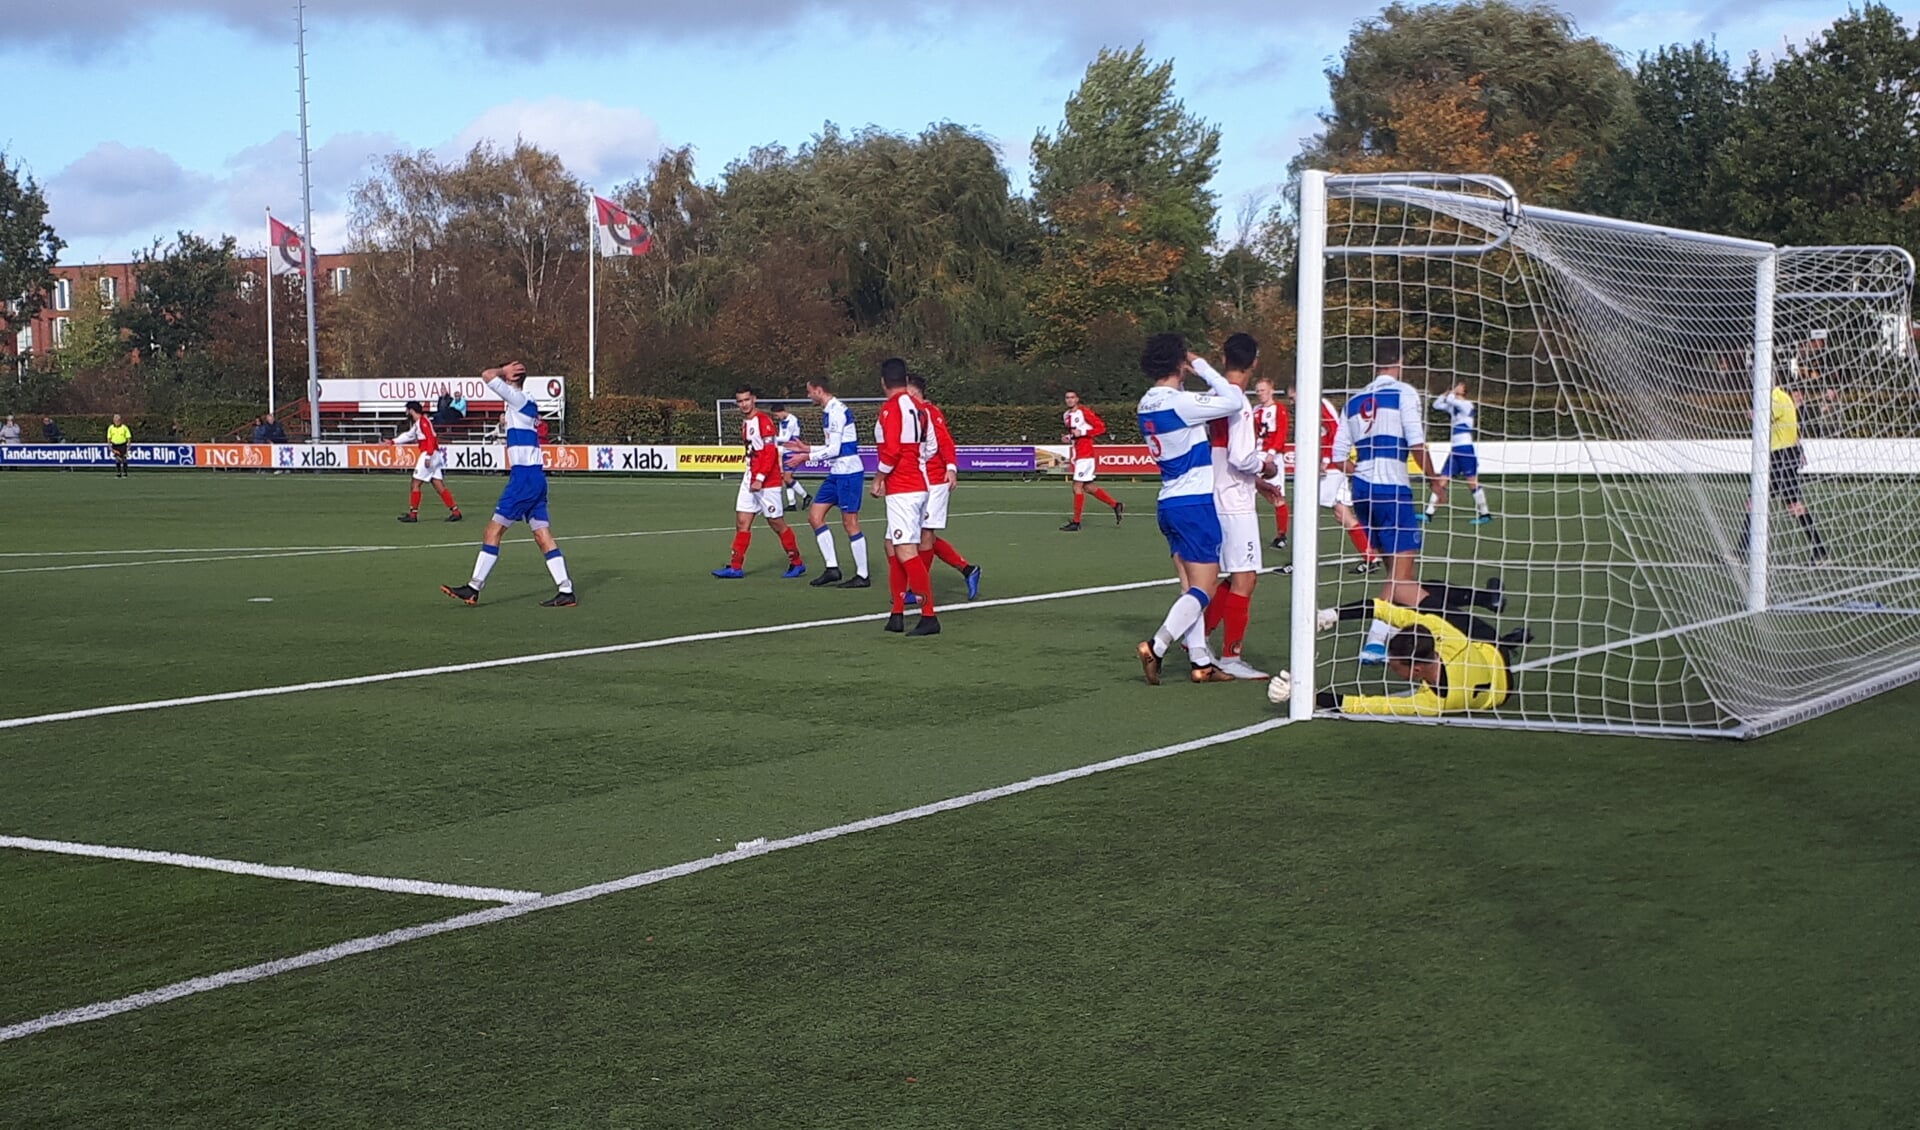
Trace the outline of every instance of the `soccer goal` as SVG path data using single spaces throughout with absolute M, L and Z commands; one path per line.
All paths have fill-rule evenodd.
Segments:
M 1425 524 L 1419 576 L 1473 587 L 1500 576 L 1507 606 L 1462 609 L 1504 632 L 1523 626 L 1535 636 L 1510 657 L 1516 689 L 1502 706 L 1445 718 L 1477 725 L 1689 736 L 1756 737 L 1920 677 L 1920 368 L 1911 334 L 1914 262 L 1896 247 L 1789 247 L 1526 205 L 1497 177 L 1424 174 L 1342 175 L 1307 172 L 1301 194 L 1301 295 L 1296 404 L 1312 404 L 1325 388 L 1358 388 L 1372 379 L 1375 341 L 1397 338 L 1405 354 L 1404 378 L 1431 401 L 1462 384 L 1476 409 L 1474 447 L 1489 515 L 1484 521 L 1463 477 Z M 1313 711 L 1313 691 L 1387 693 L 1393 677 L 1357 662 L 1365 620 L 1317 635 L 1311 614 L 1296 610 L 1292 647 L 1295 718 Z M 1374 595 L 1380 578 L 1330 570 L 1310 505 L 1296 508 L 1293 608 L 1326 608 Z M 1776 426 L 1776 389 L 1793 402 L 1803 458 L 1775 452 L 1796 438 Z M 1449 413 L 1425 414 L 1434 453 L 1448 452 Z M 1300 460 L 1294 500 L 1313 499 L 1314 460 Z M 1297 411 L 1299 450 L 1312 450 L 1314 413 Z M 1415 475 L 1416 507 L 1427 510 L 1428 487 Z

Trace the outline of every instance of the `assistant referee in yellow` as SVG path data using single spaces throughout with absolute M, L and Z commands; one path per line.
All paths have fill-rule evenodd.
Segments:
M 106 433 L 107 441 L 112 451 L 116 466 L 116 477 L 127 477 L 129 473 L 129 447 L 132 431 L 124 424 L 120 415 L 115 413 Z
M 1770 451 L 1769 498 L 1785 502 L 1787 510 L 1797 518 L 1812 548 L 1811 565 L 1818 566 L 1830 560 L 1830 554 L 1804 500 L 1802 474 L 1808 460 L 1800 443 L 1797 406 L 1791 394 L 1776 384 L 1771 394 L 1769 441 Z M 1743 555 L 1750 554 L 1752 530 L 1751 500 L 1741 542 Z

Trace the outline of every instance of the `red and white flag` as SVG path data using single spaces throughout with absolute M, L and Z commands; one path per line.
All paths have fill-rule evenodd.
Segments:
M 297 231 L 269 214 L 270 234 L 269 268 L 272 275 L 298 274 L 303 271 L 302 254 L 303 240 Z
M 602 257 L 638 256 L 647 253 L 651 246 L 651 234 L 647 226 L 613 201 L 593 195 L 593 220 L 598 251 Z

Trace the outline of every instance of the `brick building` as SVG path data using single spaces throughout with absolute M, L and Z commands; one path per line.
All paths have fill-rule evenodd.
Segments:
M 64 343 L 76 309 L 90 309 L 89 298 L 96 297 L 102 308 L 109 310 L 130 298 L 137 290 L 134 262 L 120 262 L 78 265 L 60 265 L 52 268 L 56 281 L 41 312 L 26 326 L 7 326 L 12 332 L 0 339 L 0 350 L 9 350 L 19 359 L 56 352 Z M 323 254 L 318 257 L 319 272 L 317 287 L 337 293 L 350 288 L 355 257 L 350 254 Z M 266 260 L 261 257 L 236 259 L 243 287 L 253 286 L 266 276 Z

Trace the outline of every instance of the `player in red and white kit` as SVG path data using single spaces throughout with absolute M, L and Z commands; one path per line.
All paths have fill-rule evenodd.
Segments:
M 1090 408 L 1082 404 L 1077 392 L 1070 390 L 1065 393 L 1064 431 L 1061 440 L 1071 445 L 1073 504 L 1072 518 L 1059 529 L 1066 531 L 1080 530 L 1088 486 L 1095 481 L 1097 461 L 1094 438 L 1107 432 L 1104 423 Z M 1091 492 L 1096 499 L 1113 509 L 1117 524 L 1123 519 L 1124 506 L 1095 485 Z
M 1221 673 L 1235 679 L 1266 679 L 1267 675 L 1248 664 L 1240 655 L 1250 616 L 1250 603 L 1262 566 L 1257 505 L 1263 481 L 1277 474 L 1276 457 L 1260 449 L 1255 409 L 1243 395 L 1258 360 L 1258 342 L 1250 335 L 1238 332 L 1227 339 L 1223 348 L 1226 383 L 1241 391 L 1238 406 L 1227 417 L 1212 419 L 1207 425 L 1213 477 L 1213 500 L 1221 532 L 1220 583 L 1204 612 L 1204 631 L 1223 626 L 1222 646 L 1215 664 Z
M 959 571 L 966 583 L 969 602 L 977 598 L 981 573 L 981 567 L 969 562 L 943 535 L 947 522 L 951 493 L 957 482 L 958 468 L 957 449 L 942 412 L 926 395 L 926 378 L 910 371 L 908 378 L 909 391 L 928 414 L 932 455 L 928 462 L 929 495 L 920 548 L 922 555 L 929 554 Z
M 1276 520 L 1276 535 L 1270 543 L 1272 549 L 1283 550 L 1287 545 L 1290 516 L 1285 491 L 1293 465 L 1290 415 L 1286 403 L 1276 398 L 1273 382 L 1266 377 L 1255 382 L 1254 424 L 1258 447 L 1264 458 L 1271 460 L 1276 471 L 1263 481 L 1278 493 L 1272 499 Z
M 440 451 L 439 441 L 427 411 L 420 401 L 407 401 L 405 408 L 413 422 L 408 430 L 394 437 L 390 442 L 397 446 L 417 444 L 419 452 L 412 475 L 408 512 L 397 519 L 404 523 L 417 523 L 423 483 L 431 482 L 449 512 L 446 521 L 453 522 L 462 520 L 462 514 L 444 482 L 445 456 Z
M 891 608 L 885 631 L 904 632 L 905 599 L 909 590 L 921 595 L 919 621 L 909 634 L 917 636 L 939 634 L 927 558 L 919 552 L 928 505 L 928 463 L 936 453 L 929 412 L 911 395 L 905 361 L 891 357 L 882 363 L 881 380 L 887 399 L 880 412 L 877 433 L 877 472 L 872 488 L 873 497 L 885 499 Z
M 751 538 L 751 526 L 756 514 L 762 515 L 779 539 L 790 563 L 782 578 L 797 578 L 807 571 L 797 547 L 797 539 L 784 517 L 783 470 L 776 426 L 770 415 L 758 410 L 755 390 L 744 386 L 736 392 L 736 405 L 743 416 L 742 437 L 748 460 L 736 500 L 736 527 L 729 564 L 711 573 L 722 580 L 744 577 L 743 564 Z
M 1323 398 L 1321 402 L 1319 445 L 1320 466 L 1319 505 L 1333 512 L 1362 558 L 1350 571 L 1355 574 L 1370 574 L 1382 569 L 1382 561 L 1370 544 L 1366 530 L 1353 511 L 1351 488 L 1344 470 L 1332 462 L 1334 440 L 1339 428 L 1340 414 L 1331 401 Z

